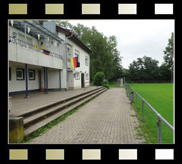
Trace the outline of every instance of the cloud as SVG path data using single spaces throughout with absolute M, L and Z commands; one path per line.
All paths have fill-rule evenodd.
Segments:
M 118 44 L 117 48 L 123 58 L 122 59 L 122 64 L 124 68 L 128 68 L 129 64 L 134 60 L 135 60 L 139 57 L 141 58 L 145 55 L 153 58 L 154 59 L 158 60 L 160 65 L 163 61 L 163 55 L 164 55 L 163 51 L 167 45 L 168 44 L 168 40 L 171 36 L 171 32 L 174 32 L 174 20 L 127 20 L 116 19 L 112 20 L 67 20 L 71 23 L 75 25 L 78 23 L 84 24 L 83 25 L 91 28 L 93 25 L 100 32 L 107 36 L 115 35 L 117 39 Z

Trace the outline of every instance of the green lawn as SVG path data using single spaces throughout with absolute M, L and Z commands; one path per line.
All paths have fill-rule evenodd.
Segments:
M 166 119 L 173 127 L 173 110 L 173 84 L 171 83 L 160 83 L 136 84 L 132 83 L 128 85 L 132 88 L 146 100 L 158 113 L 162 115 L 164 119 Z M 157 143 L 158 141 L 158 136 L 156 123 L 157 119 L 157 117 L 147 105 L 145 103 L 145 123 L 141 125 L 145 135 L 149 140 L 149 142 L 153 143 Z M 173 134 L 171 130 L 163 123 L 162 124 L 162 143 L 173 143 Z M 138 100 L 138 109 L 136 109 L 136 96 L 134 93 L 134 100 L 135 100 L 133 104 L 138 114 L 139 119 L 143 120 L 142 119 L 142 101 L 139 97 Z
M 121 86 L 117 86 L 117 82 L 109 82 L 109 87 L 112 88 L 121 88 Z

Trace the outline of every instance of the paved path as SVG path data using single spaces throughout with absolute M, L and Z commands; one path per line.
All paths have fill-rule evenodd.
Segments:
M 40 136 L 29 141 L 28 144 L 136 144 L 144 142 L 144 138 L 138 139 L 137 133 L 135 129 L 138 125 L 138 121 L 136 117 L 132 116 L 136 114 L 131 108 L 130 102 L 126 96 L 126 92 L 124 88 L 114 88 L 108 90 L 94 99 L 61 122 Z

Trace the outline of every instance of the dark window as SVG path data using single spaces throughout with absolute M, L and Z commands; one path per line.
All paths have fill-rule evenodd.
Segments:
M 35 70 L 29 70 L 29 80 L 35 80 Z
M 17 80 L 24 80 L 24 69 L 18 68 L 17 67 L 16 76 Z
M 11 67 L 9 67 L 9 80 L 11 80 Z

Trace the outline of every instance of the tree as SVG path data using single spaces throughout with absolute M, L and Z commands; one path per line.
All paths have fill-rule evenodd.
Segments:
M 153 59 L 150 57 L 145 56 L 142 58 L 137 58 L 137 61 L 134 60 L 130 65 L 129 67 L 129 71 L 130 79 L 133 80 L 153 80 L 158 79 L 159 75 L 159 69 L 158 64 L 159 62 L 157 60 Z
M 165 65 L 167 70 L 171 73 L 171 80 L 172 82 L 173 68 L 173 41 L 174 37 L 173 39 L 174 35 L 172 31 L 171 37 L 172 38 L 168 39 L 168 44 L 164 51 L 164 55 L 165 53 L 164 58 L 164 65 Z
M 97 86 L 101 86 L 103 83 L 103 79 L 104 81 L 105 76 L 103 72 L 97 72 L 95 75 L 93 80 L 95 85 Z

